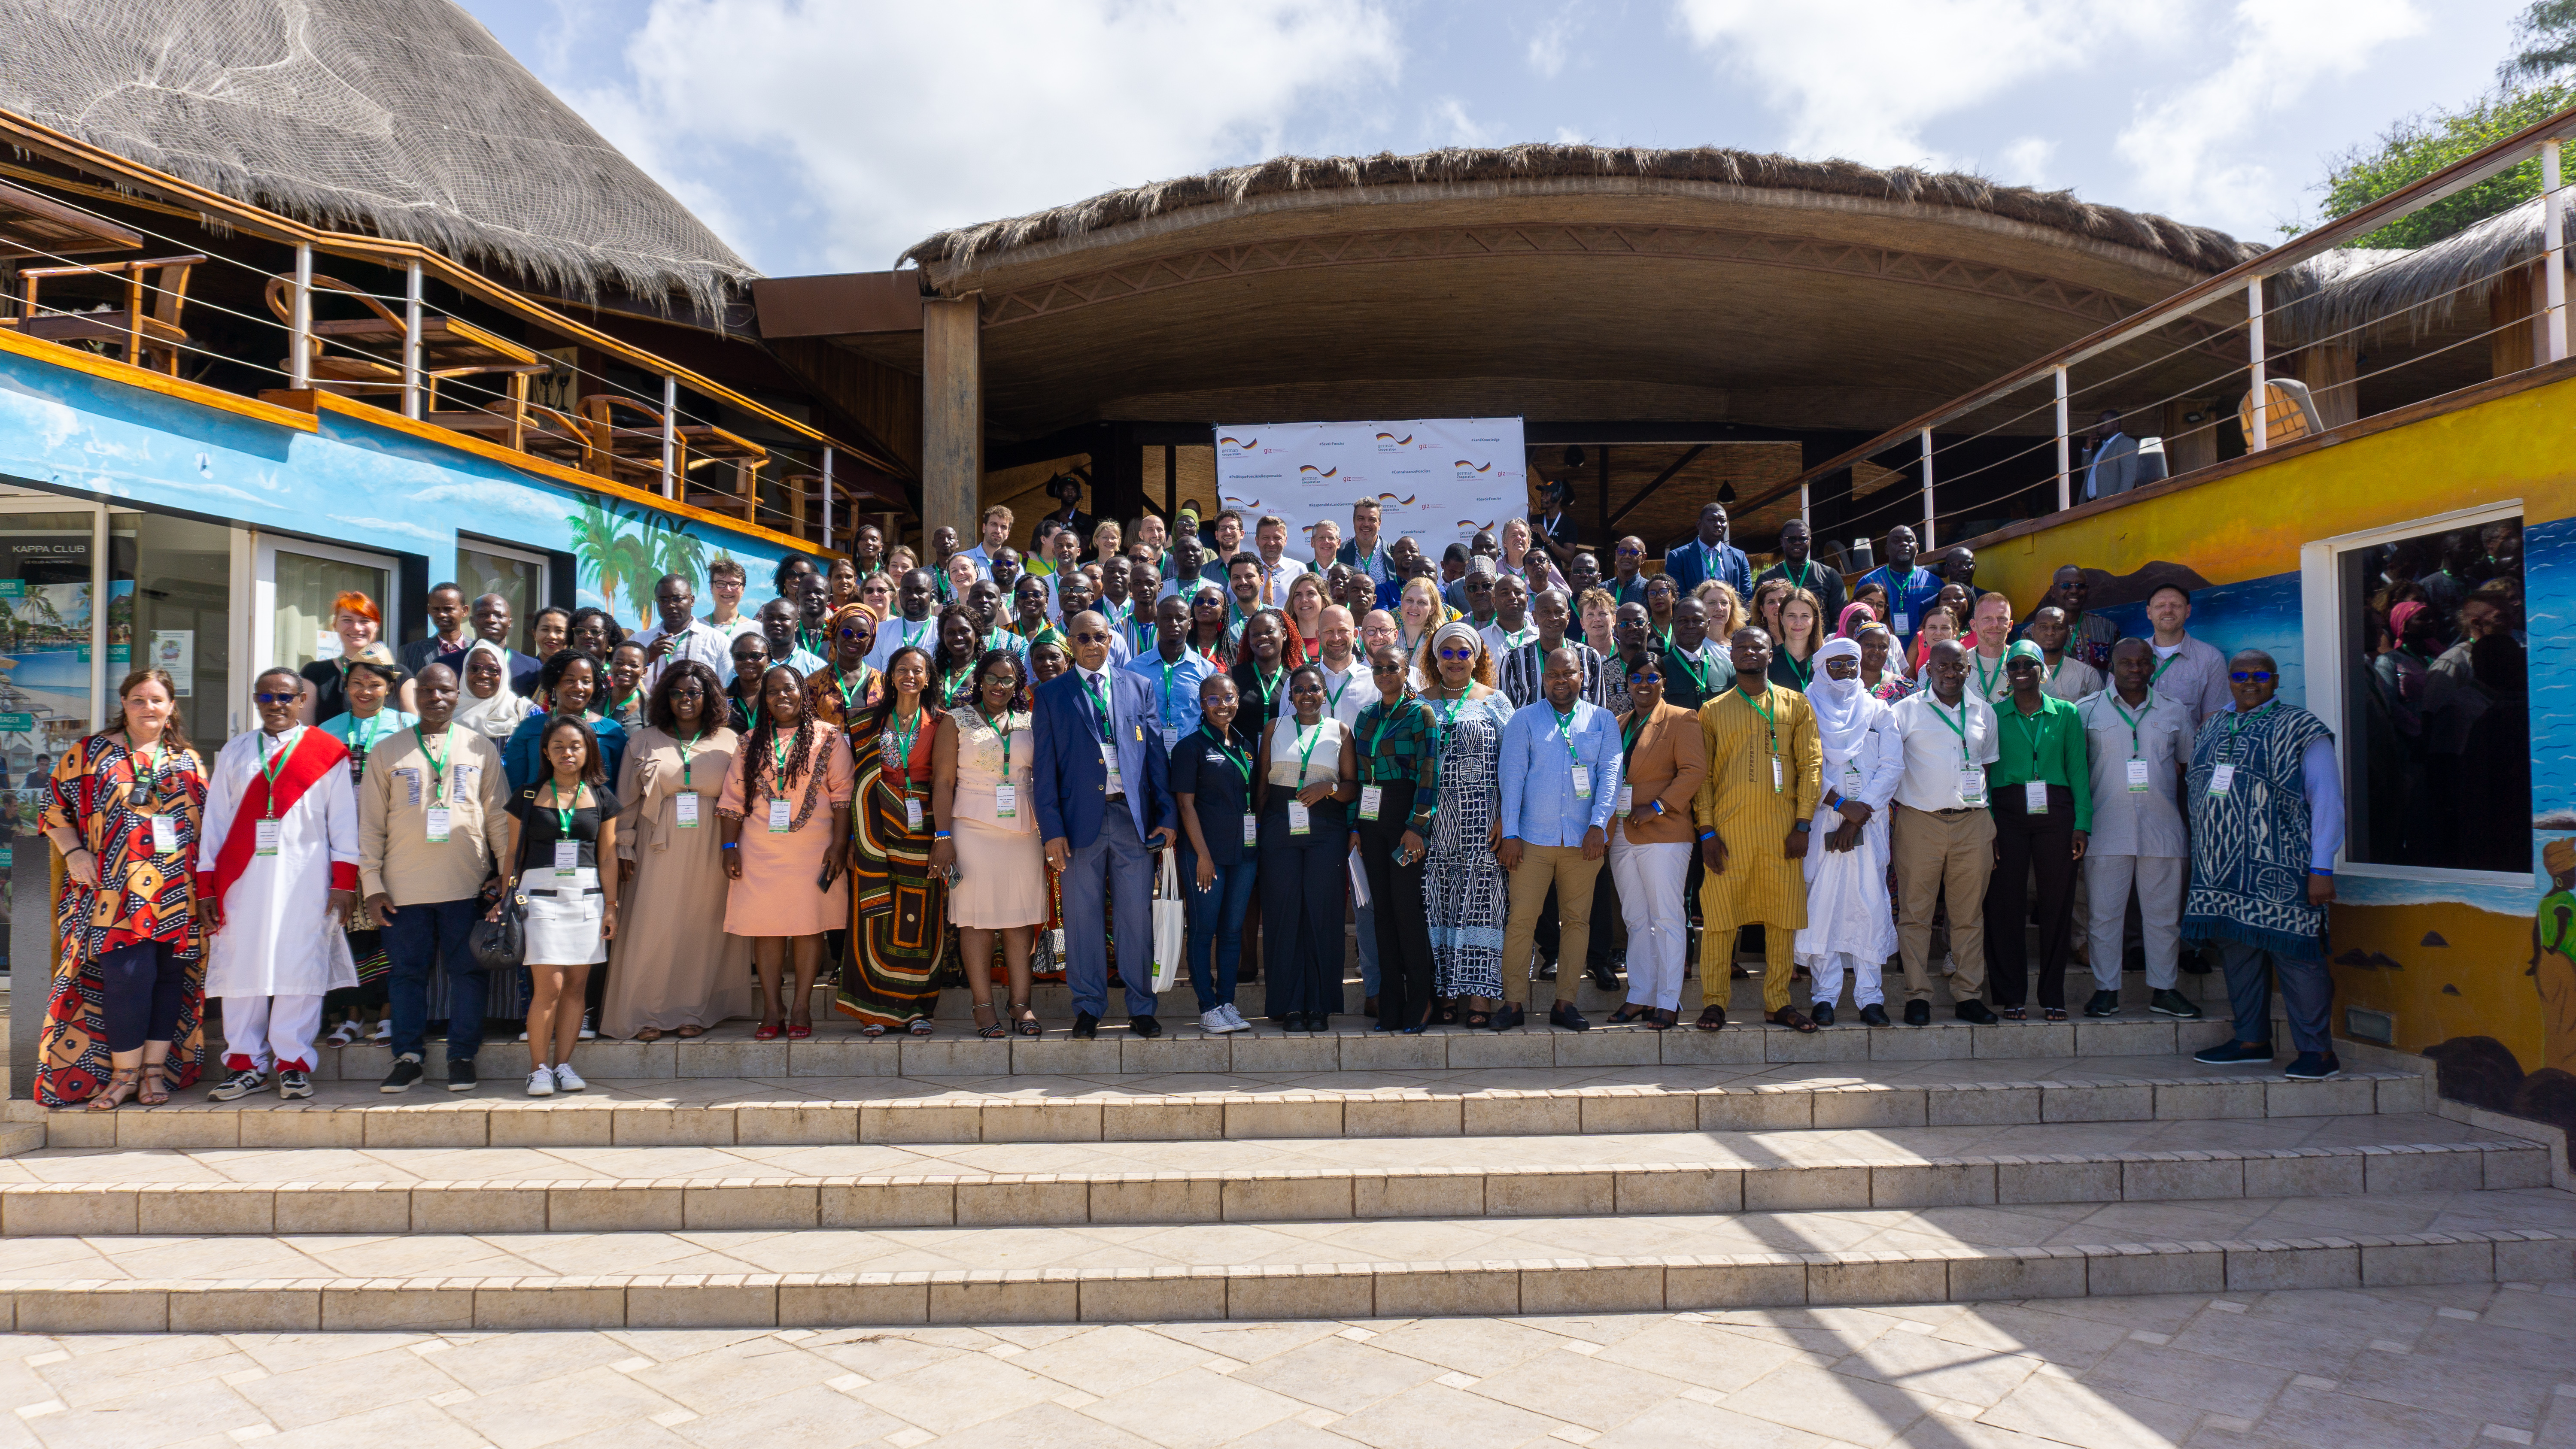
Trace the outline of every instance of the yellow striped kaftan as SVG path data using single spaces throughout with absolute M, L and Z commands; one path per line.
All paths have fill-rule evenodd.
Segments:
M 1728 851 L 1725 874 L 1706 874 L 1701 893 L 1702 919 L 1713 929 L 1755 923 L 1794 930 L 1807 925 L 1804 856 L 1784 857 L 1784 845 L 1795 822 L 1811 819 L 1820 799 L 1821 748 L 1810 701 L 1797 691 L 1766 683 L 1760 705 L 1733 687 L 1703 705 L 1699 713 L 1709 770 L 1695 802 L 1694 815 L 1701 830 L 1716 828 Z M 1780 789 L 1774 791 L 1772 763 L 1775 752 L 1780 760 Z

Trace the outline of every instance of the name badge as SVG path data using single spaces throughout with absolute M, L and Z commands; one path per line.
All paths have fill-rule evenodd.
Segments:
M 1616 797 L 1616 812 L 1621 815 L 1633 814 L 1634 787 L 1623 783 Z
M 422 799 L 422 776 L 420 770 L 407 768 L 396 771 L 397 777 L 402 780 L 407 794 L 407 803 L 418 806 Z
M 700 822 L 701 796 L 692 790 L 685 790 L 674 797 L 675 823 L 678 828 L 699 828 Z
M 153 841 L 153 850 L 156 855 L 176 852 L 180 849 L 176 817 L 160 814 L 150 816 Z
M 1100 748 L 1106 776 L 1105 793 L 1113 795 L 1125 793 L 1116 747 L 1110 743 L 1103 743 Z
M 1364 821 L 1375 822 L 1380 818 L 1383 790 L 1383 786 L 1371 784 L 1362 787 L 1359 802 L 1359 818 Z
M 553 847 L 553 873 L 559 878 L 570 878 L 578 872 L 579 843 L 575 841 L 557 841 Z
M 1251 848 L 1258 846 L 1258 821 L 1256 815 L 1248 813 L 1242 816 L 1242 843 L 1244 847 Z
M 1291 835 L 1301 835 L 1309 834 L 1311 823 L 1311 813 L 1308 806 L 1292 799 L 1287 806 L 1287 816 Z
M 2128 791 L 2132 793 L 2145 793 L 2151 788 L 2147 761 L 2133 758 L 2126 762 L 2126 783 Z
M 1979 765 L 1967 765 L 1962 767 L 1959 776 L 1959 788 L 1963 805 L 1970 807 L 1981 806 L 1986 803 L 1986 772 L 1984 767 Z
M 2225 796 L 2230 792 L 2234 770 L 2233 763 L 2221 763 L 2215 764 L 2210 778 L 2206 793 L 2211 796 Z
M 1900 635 L 1909 634 L 1912 630 L 1912 622 L 1910 614 L 1903 612 L 1896 612 L 1893 616 L 1893 624 L 1894 632 Z
M 916 834 L 923 828 L 924 816 L 921 801 L 916 798 L 907 797 L 905 803 L 907 830 Z
M 1775 755 L 1770 758 L 1771 778 L 1772 787 L 1775 793 L 1783 792 L 1785 779 L 1783 761 Z
M 2025 784 L 2025 813 L 2035 815 L 2045 815 L 2048 809 L 2047 786 L 2045 782 L 2033 781 Z
M 274 856 L 279 853 L 281 822 L 270 819 L 255 821 L 255 855 Z
M 772 833 L 787 833 L 791 830 L 792 814 L 789 802 L 782 800 L 773 800 L 769 802 L 767 829 Z
M 1587 766 L 1577 765 L 1572 767 L 1572 776 L 1574 793 L 1578 799 L 1590 799 L 1592 792 L 1591 771 Z
M 429 843 L 444 843 L 449 839 L 451 831 L 451 808 L 443 806 L 432 806 L 425 811 L 425 836 Z
M 994 792 L 996 818 L 1004 820 L 1016 819 L 1016 786 L 1011 784 L 996 785 Z

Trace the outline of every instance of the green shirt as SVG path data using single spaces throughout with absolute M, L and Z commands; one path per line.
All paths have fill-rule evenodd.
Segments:
M 1994 704 L 1999 758 L 1989 772 L 1990 792 L 2035 781 L 2068 787 L 2074 799 L 2074 829 L 2089 832 L 2091 827 L 2090 768 L 2085 732 L 2075 704 L 2043 695 L 2039 713 L 2025 717 L 2011 696 Z

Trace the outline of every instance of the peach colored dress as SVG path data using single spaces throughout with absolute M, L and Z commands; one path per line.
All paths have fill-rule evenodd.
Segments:
M 723 927 L 728 934 L 743 937 L 802 937 L 845 927 L 851 914 L 846 871 L 836 873 L 828 891 L 816 885 L 833 838 L 833 813 L 848 808 L 854 789 L 853 758 L 843 731 L 828 722 L 810 719 L 800 727 L 811 739 L 808 765 L 778 790 L 776 760 L 766 751 L 755 759 L 753 741 L 746 736 L 737 768 L 728 773 L 717 807 L 721 815 L 740 820 L 741 878 L 729 882 Z M 773 794 L 789 803 L 790 829 L 776 833 L 767 828 Z

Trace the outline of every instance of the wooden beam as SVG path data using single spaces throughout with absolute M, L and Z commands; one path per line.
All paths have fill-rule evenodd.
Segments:
M 1664 470 L 1639 492 L 1608 517 L 1605 523 L 1605 534 L 1609 527 L 1616 525 L 1647 499 L 1706 451 L 1709 444 L 1701 443 L 1692 446 L 1676 461 Z
M 980 294 L 959 298 L 925 298 L 923 310 L 923 394 L 922 501 L 925 536 L 943 526 L 957 529 L 960 540 L 976 537 L 983 469 L 984 412 L 980 355 Z

